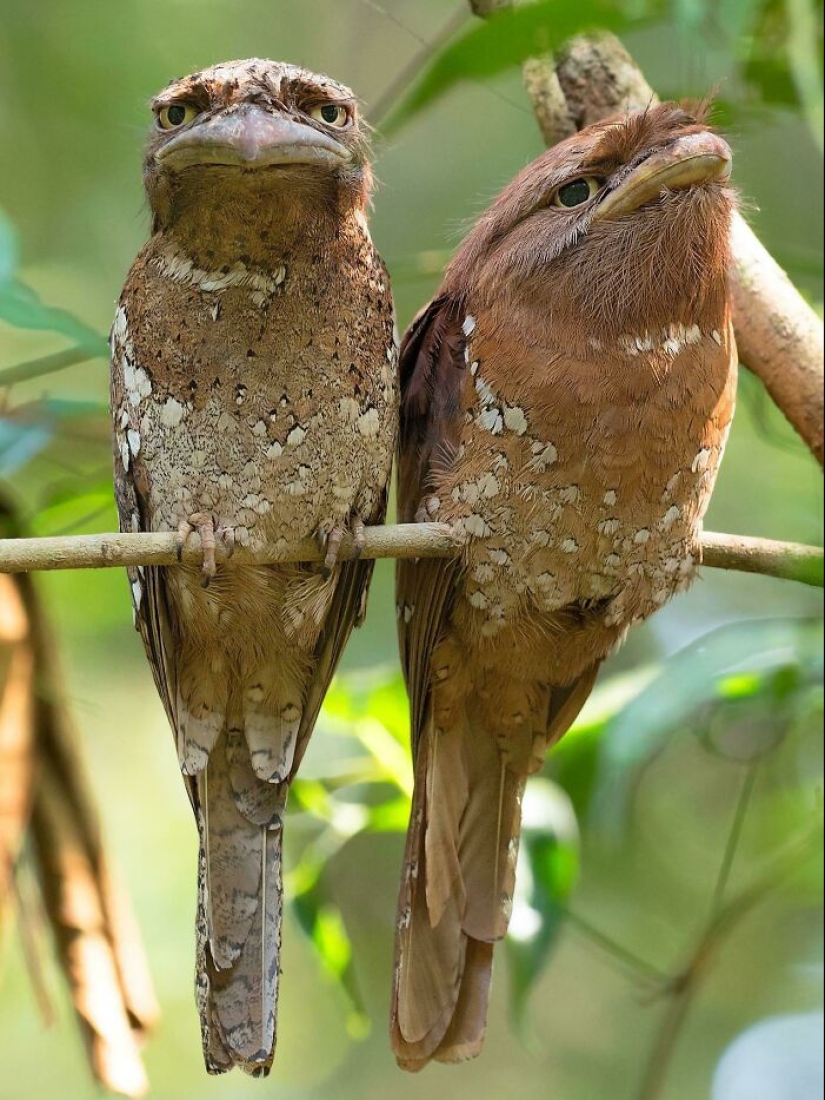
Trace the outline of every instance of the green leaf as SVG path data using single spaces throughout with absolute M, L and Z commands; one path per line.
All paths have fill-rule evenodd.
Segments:
M 383 128 L 386 135 L 392 134 L 460 82 L 468 80 L 486 80 L 522 63 L 530 57 L 544 55 L 555 50 L 571 36 L 594 29 L 618 31 L 639 27 L 652 21 L 653 16 L 664 12 L 665 4 L 659 0 L 653 0 L 645 16 L 632 16 L 624 13 L 616 0 L 579 0 L 575 3 L 560 4 L 557 0 L 541 0 L 539 2 L 499 12 L 482 23 L 476 23 L 431 60 L 419 79 L 392 112 Z
M 743 66 L 743 75 L 751 89 L 757 93 L 763 102 L 776 106 L 795 109 L 798 105 L 798 95 L 796 86 L 788 68 L 786 60 L 780 55 L 772 53 L 768 56 L 753 56 Z
M 575 814 L 570 800 L 560 787 L 544 779 L 535 779 L 528 783 L 523 803 L 522 836 L 513 912 L 506 945 L 510 983 L 510 1006 L 514 1021 L 520 1028 L 524 1026 L 528 999 L 555 944 L 564 919 L 564 912 L 579 873 L 579 837 Z
M 730 760 L 750 763 L 779 744 L 798 713 L 809 704 L 809 691 L 822 680 L 822 622 L 818 620 L 756 620 L 730 625 L 710 633 L 665 663 L 659 676 L 615 718 L 600 741 L 600 756 L 593 811 L 596 822 L 614 836 L 627 823 L 632 793 L 644 768 L 654 759 L 676 732 L 687 729 L 700 734 L 707 749 Z
M 365 1038 L 370 1028 L 369 1020 L 355 975 L 352 947 L 340 909 L 328 897 L 323 881 L 319 879 L 313 887 L 293 898 L 292 906 L 300 926 L 306 934 L 325 972 L 345 992 L 350 1008 L 347 1028 L 351 1037 L 356 1039 Z
M 0 285 L 0 320 L 18 328 L 55 332 L 68 338 L 89 354 L 96 356 L 104 356 L 108 353 L 105 338 L 66 311 L 44 304 L 33 290 L 17 279 L 11 279 Z
M 548 756 L 544 773 L 562 787 L 571 799 L 576 815 L 583 820 L 589 812 L 593 797 L 598 785 L 601 740 L 618 714 L 650 684 L 657 674 L 657 668 L 648 666 L 631 673 L 611 677 L 598 685 L 575 725 Z
M 789 25 L 787 44 L 787 53 L 790 69 L 803 113 L 808 122 L 811 135 L 822 153 L 823 147 L 823 84 L 821 70 L 821 40 L 818 33 L 820 5 L 815 6 L 808 0 L 786 0 Z

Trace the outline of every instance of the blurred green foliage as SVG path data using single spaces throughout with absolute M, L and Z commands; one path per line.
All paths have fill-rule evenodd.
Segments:
M 429 1072 L 426 1087 L 434 1099 L 453 1095 L 457 1083 L 479 1097 L 547 1095 L 688 1100 L 704 1094 L 727 1044 L 762 1017 L 821 1006 L 822 608 L 820 596 L 797 586 L 733 575 L 710 575 L 635 635 L 610 666 L 580 721 L 529 788 L 512 934 L 501 957 L 486 1057 L 477 1066 Z M 147 97 L 171 77 L 224 57 L 266 53 L 334 72 L 374 104 L 449 15 L 442 0 L 309 0 L 217 2 L 138 0 L 116 6 L 43 0 L 24 9 L 0 0 L 0 147 L 4 160 L 0 222 L 0 476 L 11 483 L 39 535 L 113 527 L 104 363 L 94 360 L 125 272 L 145 235 L 138 168 Z M 460 228 L 541 146 L 516 70 L 522 59 L 596 25 L 617 30 L 663 96 L 704 95 L 713 87 L 737 152 L 737 179 L 762 237 L 816 304 L 822 300 L 822 9 L 814 0 L 557 0 L 522 4 L 484 25 L 469 18 L 428 55 L 392 103 L 377 144 L 376 238 L 391 267 L 402 322 L 431 294 Z M 378 569 L 369 622 L 350 648 L 293 792 L 287 842 L 290 909 L 277 1080 L 285 1097 L 418 1097 L 423 1085 L 394 1071 L 383 1034 L 389 989 L 395 893 L 411 787 L 406 696 L 396 667 L 386 665 L 393 632 L 390 570 Z M 167 1019 L 147 1055 L 157 1097 L 252 1096 L 261 1087 L 237 1078 L 216 1084 L 203 1077 L 190 987 L 195 841 L 163 718 L 129 622 L 128 597 L 120 576 L 77 574 L 43 579 L 65 646 L 72 689 L 110 836 L 136 898 Z M 745 376 L 731 446 L 710 517 L 717 529 L 821 543 L 822 507 L 820 473 L 754 380 Z M 0 999 L 0 1097 L 92 1097 L 72 1036 L 40 1035 L 18 954 L 11 953 Z M 685 1028 L 670 1023 L 696 997 Z

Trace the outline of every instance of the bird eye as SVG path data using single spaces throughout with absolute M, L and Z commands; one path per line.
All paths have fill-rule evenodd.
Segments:
M 561 187 L 555 194 L 553 198 L 553 205 L 562 208 L 572 208 L 582 205 L 597 194 L 603 182 L 594 177 L 583 177 L 574 180 Z
M 164 130 L 170 130 L 178 128 L 193 121 L 200 112 L 194 105 L 186 103 L 172 103 L 160 109 L 157 115 L 158 126 Z
M 317 106 L 310 113 L 310 117 L 329 126 L 337 128 L 344 128 L 351 122 L 351 114 L 347 107 L 339 104 L 328 103 Z

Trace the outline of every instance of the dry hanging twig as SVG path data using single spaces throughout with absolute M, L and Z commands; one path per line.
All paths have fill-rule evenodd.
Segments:
M 75 747 L 75 735 L 63 704 L 53 645 L 30 578 L 0 576 L 0 914 L 16 891 L 15 875 L 29 852 L 70 994 L 81 1025 L 93 1072 L 106 1087 L 128 1096 L 142 1096 L 148 1088 L 138 1044 L 157 1016 L 157 1008 L 137 931 L 124 896 L 114 887 L 103 849 L 97 815 L 89 797 Z M 40 988 L 38 942 L 31 930 L 31 904 L 17 891 L 30 966 Z M 12 513 L 0 499 L 0 524 L 14 528 Z

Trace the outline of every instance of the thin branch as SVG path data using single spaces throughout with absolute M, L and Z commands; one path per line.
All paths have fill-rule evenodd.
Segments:
M 764 384 L 771 397 L 822 464 L 825 433 L 823 426 L 823 325 L 814 310 L 803 300 L 787 275 L 766 251 L 745 221 L 737 215 L 734 222 L 733 237 L 734 270 L 732 284 L 736 336 L 741 360 Z
M 823 587 L 823 551 L 819 548 L 802 544 L 706 532 L 703 537 L 703 564 L 708 567 L 755 574 L 796 581 L 814 587 Z
M 718 916 L 723 906 L 746 818 L 755 787 L 759 769 L 759 760 L 749 766 L 743 781 L 720 868 L 715 886 L 712 912 L 714 917 Z
M 46 356 L 33 360 L 26 361 L 0 371 L 0 387 L 5 387 L 31 380 L 49 374 L 60 371 L 98 357 L 97 353 L 81 346 L 77 346 Z
M 634 952 L 620 944 L 607 934 L 603 932 L 577 913 L 569 909 L 564 909 L 564 915 L 566 920 L 581 936 L 597 946 L 601 951 L 625 969 L 630 971 L 637 979 L 654 983 L 659 986 L 666 985 L 670 978 L 665 972 Z
M 128 566 L 172 566 L 178 563 L 178 542 L 176 533 L 109 534 L 0 540 L 0 573 L 106 568 Z M 713 568 L 748 572 L 794 580 L 821 588 L 823 581 L 823 552 L 818 548 L 767 540 L 709 533 L 703 537 L 704 564 Z M 399 559 L 451 557 L 460 554 L 463 543 L 446 524 L 407 524 L 368 528 L 362 556 L 366 559 Z M 317 540 L 308 539 L 288 546 L 277 544 L 252 549 L 237 547 L 232 560 L 238 564 L 271 564 L 287 562 L 320 562 L 325 555 Z M 202 559 L 197 536 L 192 536 L 181 555 L 184 562 L 196 564 Z M 357 554 L 352 540 L 345 537 L 340 554 L 342 560 L 352 559 Z M 218 561 L 226 561 L 226 552 L 218 548 Z
M 460 29 L 469 17 L 465 8 L 461 7 L 446 21 L 431 41 L 421 38 L 422 47 L 402 69 L 383 93 L 371 112 L 371 117 L 375 126 L 379 129 L 402 92 L 407 89 L 412 82 L 419 74 L 430 57 L 437 53 Z
M 711 971 L 711 963 L 738 924 L 750 914 L 754 908 L 802 867 L 806 858 L 813 854 L 821 845 L 821 828 L 816 828 L 774 859 L 765 874 L 723 908 L 711 922 L 694 951 L 685 970 L 673 983 L 670 1002 L 648 1062 L 637 1100 L 658 1100 L 665 1085 L 675 1049 L 686 1018 L 704 980 Z
M 99 535 L 7 540 L 0 540 L 0 573 L 131 566 L 171 566 L 178 562 L 178 542 L 176 533 L 154 533 L 128 534 L 112 533 Z M 363 557 L 367 559 L 448 557 L 458 552 L 459 544 L 448 526 L 437 524 L 411 524 L 398 526 L 374 527 L 367 530 Z M 272 564 L 286 562 L 320 562 L 325 554 L 318 541 L 312 538 L 286 546 L 272 545 L 252 550 L 237 546 L 232 561 L 241 564 Z M 197 564 L 202 558 L 197 535 L 188 540 L 182 556 L 184 562 Z M 339 556 L 342 560 L 351 559 L 357 555 L 352 539 L 344 538 Z M 226 561 L 226 552 L 218 546 L 218 561 Z

